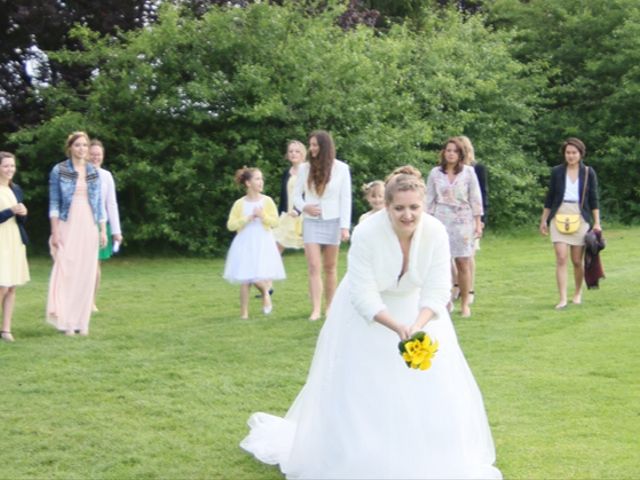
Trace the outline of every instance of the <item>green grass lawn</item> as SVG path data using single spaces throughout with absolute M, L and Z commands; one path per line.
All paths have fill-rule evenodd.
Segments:
M 65 338 L 43 322 L 50 261 L 45 258 L 30 259 L 32 282 L 19 289 L 13 329 L 15 344 L 0 343 L 0 478 L 120 479 L 125 478 L 280 478 L 279 469 L 262 465 L 237 447 L 247 430 L 246 421 L 250 413 L 259 410 L 283 415 L 304 382 L 321 322 L 309 323 L 304 256 L 296 252 L 285 256 L 288 279 L 275 285 L 274 314 L 263 317 L 258 300 L 252 300 L 250 321 L 239 320 L 238 288 L 222 281 L 223 260 L 116 258 L 103 265 L 103 285 L 89 338 Z M 607 275 L 600 290 L 585 291 L 584 304 L 557 311 L 553 252 L 549 240 L 531 232 L 487 236 L 478 255 L 477 293 L 472 319 L 454 318 L 460 342 L 484 396 L 496 446 L 499 467 L 508 479 L 620 479 L 640 476 L 638 437 L 640 430 L 640 324 L 638 320 L 640 256 L 640 228 L 605 231 L 609 245 L 602 255 Z

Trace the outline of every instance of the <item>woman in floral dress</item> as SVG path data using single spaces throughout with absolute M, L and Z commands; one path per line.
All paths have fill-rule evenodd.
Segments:
M 460 140 L 456 138 L 450 138 L 440 153 L 440 164 L 432 169 L 427 180 L 426 199 L 426 210 L 442 222 L 446 227 L 449 238 L 451 254 L 457 268 L 461 302 L 461 316 L 466 317 L 471 316 L 470 305 L 471 273 L 470 265 L 474 252 L 475 239 L 482 235 L 482 225 L 481 218 L 483 214 L 482 199 L 477 177 L 472 167 L 465 164 L 465 150 Z

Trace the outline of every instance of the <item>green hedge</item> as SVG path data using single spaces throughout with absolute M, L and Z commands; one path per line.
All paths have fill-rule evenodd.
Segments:
M 61 146 L 70 130 L 85 129 L 106 144 L 106 166 L 116 178 L 125 234 L 130 246 L 148 250 L 175 250 L 200 254 L 218 254 L 226 249 L 230 235 L 224 228 L 231 202 L 242 194 L 233 184 L 233 171 L 246 164 L 261 167 L 267 179 L 266 193 L 277 198 L 286 140 L 296 138 L 305 141 L 307 133 L 319 127 L 333 132 L 339 157 L 351 165 L 357 214 L 365 208 L 358 190 L 361 183 L 383 177 L 396 166 L 411 162 L 426 174 L 435 163 L 440 147 L 449 136 L 466 134 L 475 142 L 478 159 L 487 165 L 490 177 L 491 225 L 502 226 L 529 222 L 540 210 L 541 189 L 537 180 L 544 168 L 537 158 L 533 128 L 540 105 L 539 94 L 545 79 L 534 70 L 513 59 L 508 49 L 511 34 L 488 31 L 480 17 L 465 19 L 454 11 L 428 15 L 419 33 L 400 25 L 383 34 L 364 27 L 346 33 L 335 25 L 335 10 L 311 16 L 293 6 L 254 5 L 244 8 L 215 8 L 199 19 L 174 7 L 164 7 L 156 24 L 113 38 L 102 38 L 80 26 L 72 32 L 84 44 L 83 52 L 49 52 L 61 61 L 96 68 L 91 82 L 73 89 L 64 85 L 43 90 L 51 120 L 13 135 L 20 163 L 20 179 L 28 195 L 36 241 L 43 242 L 46 235 L 46 174 L 63 156 Z

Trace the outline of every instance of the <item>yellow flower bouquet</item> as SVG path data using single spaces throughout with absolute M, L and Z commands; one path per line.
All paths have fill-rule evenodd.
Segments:
M 438 349 L 438 342 L 433 340 L 424 331 L 418 331 L 407 340 L 401 341 L 398 346 L 401 354 L 408 367 L 423 370 L 428 370 L 431 366 L 432 360 Z

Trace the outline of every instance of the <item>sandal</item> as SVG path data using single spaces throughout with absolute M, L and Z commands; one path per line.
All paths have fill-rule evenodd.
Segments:
M 4 331 L 0 332 L 0 338 L 5 341 L 8 342 L 14 342 L 15 340 L 10 331 Z
M 458 300 L 460 296 L 460 289 L 458 284 L 454 284 L 453 286 L 451 295 L 452 301 Z

